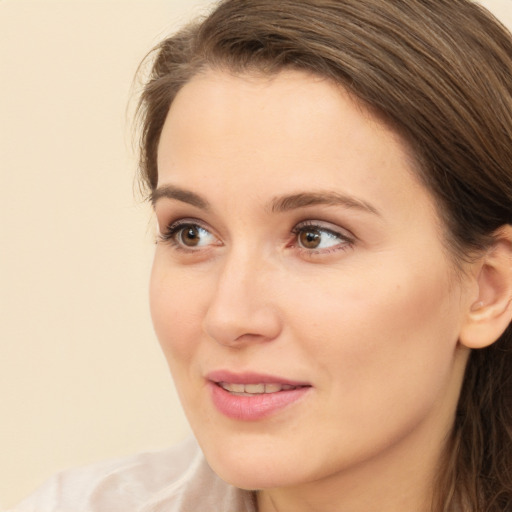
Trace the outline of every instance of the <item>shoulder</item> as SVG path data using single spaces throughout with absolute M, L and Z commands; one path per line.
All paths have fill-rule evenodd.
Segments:
M 250 494 L 230 486 L 218 478 L 208 466 L 195 440 L 191 439 L 175 447 L 162 451 L 142 453 L 131 457 L 113 460 L 62 472 L 57 474 L 31 496 L 10 512 L 111 512 L 115 511 L 132 512 L 182 512 L 194 510 L 219 510 L 218 506 L 227 511 L 253 511 Z

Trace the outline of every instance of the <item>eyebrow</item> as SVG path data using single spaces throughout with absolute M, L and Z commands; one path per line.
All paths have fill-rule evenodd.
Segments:
M 302 193 L 277 197 L 271 201 L 271 212 L 283 212 L 306 207 L 319 205 L 336 206 L 341 206 L 352 209 L 356 209 L 380 216 L 379 211 L 373 206 L 365 201 L 355 197 L 335 192 L 324 192 Z
M 296 209 L 318 205 L 337 206 L 341 206 L 352 209 L 356 209 L 380 216 L 379 211 L 369 203 L 355 197 L 330 191 L 322 192 L 300 193 L 275 197 L 270 201 L 270 211 L 273 213 L 281 213 Z M 206 199 L 195 193 L 185 189 L 171 185 L 165 185 L 154 190 L 149 197 L 153 207 L 159 199 L 166 198 L 175 200 L 186 203 L 207 211 L 211 209 L 210 204 Z
M 165 185 L 154 190 L 150 195 L 150 203 L 154 206 L 159 199 L 164 198 L 172 199 L 192 205 L 204 210 L 210 210 L 210 205 L 208 201 L 199 195 L 191 191 L 170 185 Z

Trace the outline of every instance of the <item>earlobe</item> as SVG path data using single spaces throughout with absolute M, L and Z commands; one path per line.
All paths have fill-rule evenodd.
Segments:
M 512 225 L 505 225 L 495 233 L 495 241 L 485 254 L 478 261 L 479 270 L 476 277 L 478 290 L 478 296 L 470 306 L 460 333 L 459 342 L 466 347 L 474 349 L 483 348 L 492 344 L 501 336 L 512 320 Z

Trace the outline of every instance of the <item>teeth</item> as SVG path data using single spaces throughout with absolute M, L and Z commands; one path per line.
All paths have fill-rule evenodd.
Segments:
M 263 384 L 247 384 L 246 383 L 244 392 L 246 393 L 255 394 L 260 394 L 265 393 L 265 385 Z
M 284 387 L 278 384 L 265 384 L 265 393 L 273 393 L 281 391 L 282 388 Z
M 295 389 L 295 386 L 288 385 L 284 384 L 273 384 L 275 383 L 267 384 L 238 384 L 232 383 L 220 382 L 219 385 L 225 390 L 237 395 L 250 396 L 250 395 L 263 394 L 275 393 L 281 391 Z
M 242 393 L 245 391 L 245 387 L 244 384 L 228 384 L 229 388 L 228 391 Z M 226 387 L 225 389 L 227 389 Z

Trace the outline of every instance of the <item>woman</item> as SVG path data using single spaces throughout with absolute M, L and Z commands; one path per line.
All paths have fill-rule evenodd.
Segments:
M 466 0 L 253 0 L 246 2 L 227 0 L 202 22 L 188 27 L 160 44 L 140 103 L 142 176 L 155 210 L 158 227 L 150 294 L 153 323 L 200 449 L 193 442 L 172 451 L 99 465 L 59 476 L 19 510 L 344 511 L 512 511 L 512 47 L 512 37 L 485 10 Z

